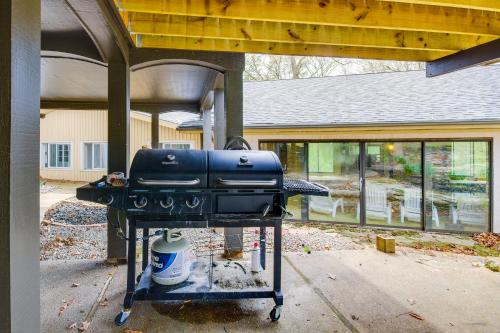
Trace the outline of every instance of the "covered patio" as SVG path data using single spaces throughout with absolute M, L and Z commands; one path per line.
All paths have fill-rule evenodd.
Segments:
M 393 60 L 426 61 L 428 78 L 471 66 L 494 63 L 500 59 L 500 4 L 494 0 L 351 0 L 250 1 L 88 0 L 6 0 L 0 6 L 0 169 L 2 194 L 0 204 L 0 279 L 2 283 L 0 290 L 0 332 L 40 332 L 39 247 L 39 122 L 44 113 L 54 109 L 107 110 L 108 152 L 108 171 L 121 171 L 126 174 L 129 167 L 129 139 L 130 109 L 150 113 L 152 118 L 152 148 L 158 148 L 158 114 L 171 111 L 204 113 L 207 128 L 211 127 L 209 114 L 213 108 L 215 115 L 215 148 L 222 148 L 227 140 L 243 133 L 242 76 L 245 52 L 273 54 L 330 56 Z M 126 242 L 108 232 L 108 262 L 121 263 L 126 259 Z M 227 228 L 226 235 L 243 233 L 241 229 Z M 204 147 L 209 149 L 210 136 L 204 135 Z M 118 221 L 118 211 L 113 211 L 111 220 Z

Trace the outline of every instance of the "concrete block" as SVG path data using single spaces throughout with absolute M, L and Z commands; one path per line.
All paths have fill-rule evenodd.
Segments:
M 376 238 L 376 244 L 377 250 L 387 253 L 395 253 L 395 238 L 391 236 L 385 235 L 377 235 Z

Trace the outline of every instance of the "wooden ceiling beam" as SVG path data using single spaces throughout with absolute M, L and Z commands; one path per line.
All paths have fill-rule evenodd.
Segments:
M 192 0 L 188 1 L 168 0 L 115 0 L 116 5 L 121 9 L 131 12 L 138 12 L 203 17 L 295 23 L 398 30 L 422 31 L 493 36 L 500 36 L 500 14 L 493 12 L 489 12 L 458 8 L 419 5 L 375 0 L 314 0 L 282 1 L 256 0 L 251 1 L 237 0 L 227 1 L 205 0 Z
M 136 43 L 137 47 L 150 48 L 165 48 L 204 51 L 210 51 L 215 50 L 225 52 L 264 53 L 268 54 L 289 55 L 320 56 L 358 58 L 389 60 L 412 61 L 431 61 L 453 53 L 454 52 L 438 51 L 395 49 L 387 49 L 360 47 L 343 46 L 298 44 L 292 43 L 277 43 L 240 40 L 209 39 L 180 37 L 169 37 L 149 35 L 135 35 Z
M 457 51 L 475 46 L 495 39 L 495 37 L 485 36 L 462 35 L 425 32 L 379 29 L 373 29 L 331 26 L 324 26 L 279 22 L 251 21 L 202 17 L 194 17 L 140 13 L 129 13 L 122 11 L 122 18 L 127 21 L 129 30 L 135 34 L 146 35 L 155 35 L 175 37 L 185 37 L 258 41 L 264 42 L 330 45 L 422 50 L 441 51 Z
M 405 3 L 423 5 L 435 6 L 439 6 L 468 9 L 481 10 L 500 12 L 500 0 L 379 0 L 381 1 L 385 1 Z

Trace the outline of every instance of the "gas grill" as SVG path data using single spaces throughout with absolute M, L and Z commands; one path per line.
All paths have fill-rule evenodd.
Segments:
M 120 186 L 113 186 L 107 183 L 105 178 L 77 189 L 77 199 L 100 203 L 125 212 L 129 228 L 128 241 L 128 262 L 127 291 L 124 302 L 124 309 L 115 319 L 116 325 L 121 325 L 127 320 L 134 300 L 224 299 L 247 298 L 274 298 L 276 305 L 270 315 L 273 320 L 278 320 L 283 300 L 281 289 L 281 228 L 282 218 L 287 214 L 286 205 L 289 197 L 296 195 L 328 195 L 328 188 L 305 181 L 285 178 L 281 164 L 275 153 L 268 151 L 234 150 L 218 150 L 214 151 L 184 150 L 142 149 L 136 153 L 130 169 L 130 178 Z M 274 260 L 273 289 L 264 291 L 184 292 L 177 292 L 165 286 L 156 285 L 151 279 L 151 268 L 148 264 L 149 260 L 149 228 L 205 228 L 208 227 L 260 227 L 261 266 L 265 270 L 265 227 L 274 227 Z M 143 253 L 142 272 L 137 279 L 136 286 L 135 268 L 137 229 L 143 229 Z

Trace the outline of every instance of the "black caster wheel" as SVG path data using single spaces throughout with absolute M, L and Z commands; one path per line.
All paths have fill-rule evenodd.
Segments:
M 280 319 L 281 311 L 281 306 L 277 307 L 274 307 L 271 311 L 269 315 L 271 320 L 272 321 L 274 322 L 279 320 Z
M 141 279 L 143 273 L 140 273 L 136 278 L 136 282 L 139 283 Z
M 122 311 L 116 316 L 114 321 L 117 326 L 121 326 L 125 324 L 128 319 L 129 315 L 130 315 L 130 311 Z

